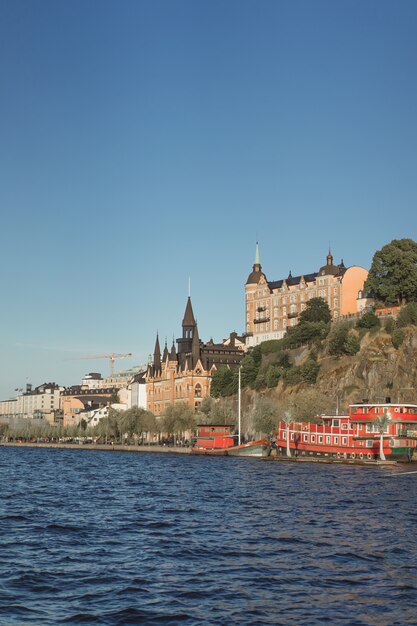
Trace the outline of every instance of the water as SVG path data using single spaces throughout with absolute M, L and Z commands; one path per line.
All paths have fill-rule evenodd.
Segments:
M 0 448 L 0 625 L 110 624 L 195 624 L 370 625 L 417 624 L 417 514 L 414 508 L 417 474 L 396 476 L 410 466 L 392 469 L 264 462 L 258 459 L 210 458 L 181 455 L 136 454 L 79 450 Z

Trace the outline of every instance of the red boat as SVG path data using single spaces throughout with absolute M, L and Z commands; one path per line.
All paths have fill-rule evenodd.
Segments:
M 266 440 L 262 440 L 241 444 L 237 444 L 237 436 L 232 434 L 232 425 L 214 425 L 197 425 L 198 433 L 194 441 L 191 451 L 194 454 L 200 454 L 220 456 L 241 456 L 264 457 L 269 455 L 271 451 L 271 443 Z
M 323 459 L 346 459 L 359 461 L 390 460 L 411 461 L 417 445 L 417 404 L 392 404 L 388 402 L 384 404 L 370 403 L 351 404 L 349 408 L 349 415 L 319 416 L 320 423 L 294 422 L 287 424 L 283 421 L 279 423 L 276 443 L 278 454 L 303 457 L 319 457 Z

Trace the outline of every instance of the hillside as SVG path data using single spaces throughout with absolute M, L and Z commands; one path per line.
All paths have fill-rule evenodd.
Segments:
M 367 399 L 371 401 L 384 401 L 386 397 L 391 397 L 393 401 L 417 402 L 416 392 L 417 384 L 417 327 L 404 328 L 404 339 L 400 347 L 396 349 L 393 344 L 391 335 L 382 329 L 365 333 L 360 342 L 360 350 L 354 355 L 330 356 L 327 338 L 317 355 L 318 373 L 315 384 L 299 383 L 295 385 L 288 385 L 282 378 L 275 389 L 262 392 L 272 396 L 283 403 L 295 394 L 315 391 L 328 397 L 336 407 L 338 403 L 340 411 L 345 411 L 350 403 Z M 289 359 L 293 365 L 300 366 L 309 359 L 310 350 L 306 347 L 288 351 Z

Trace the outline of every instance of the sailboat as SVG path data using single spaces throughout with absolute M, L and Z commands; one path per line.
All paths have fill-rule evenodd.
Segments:
M 271 452 L 271 443 L 265 439 L 246 443 L 242 443 L 241 432 L 241 373 L 239 367 L 238 413 L 238 433 L 236 442 L 236 435 L 232 434 L 233 425 L 224 425 L 214 424 L 197 426 L 197 435 L 190 453 L 194 454 L 198 454 L 220 456 L 260 457 L 267 457 Z

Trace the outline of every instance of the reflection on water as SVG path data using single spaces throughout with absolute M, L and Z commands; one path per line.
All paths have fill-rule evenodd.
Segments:
M 417 474 L 398 476 L 402 468 L 380 468 L 264 462 L 258 459 L 221 458 L 67 450 L 0 448 L 0 624 L 159 624 L 332 624 L 397 625 L 417 624 L 417 516 L 414 505 Z

